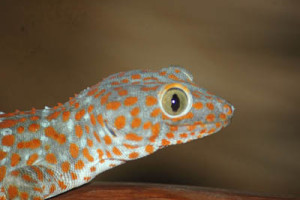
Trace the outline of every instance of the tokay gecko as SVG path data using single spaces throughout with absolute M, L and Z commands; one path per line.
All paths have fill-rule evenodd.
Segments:
M 60 103 L 52 108 L 46 107 L 40 110 L 33 109 L 25 112 L 19 111 L 0 115 L 0 200 L 13 199 L 28 199 L 39 200 L 49 198 L 91 181 L 97 174 L 129 161 L 149 155 L 166 146 L 183 143 L 212 134 L 227 126 L 233 114 L 234 107 L 223 99 L 197 86 L 193 81 L 193 77 L 188 71 L 180 67 L 173 66 L 156 71 L 136 70 L 114 74 L 106 78 L 97 84 L 84 90 L 64 104 Z

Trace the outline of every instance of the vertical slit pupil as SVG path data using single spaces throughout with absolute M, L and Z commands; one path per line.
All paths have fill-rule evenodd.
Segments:
M 171 101 L 171 107 L 173 112 L 175 112 L 179 109 L 180 105 L 180 100 L 178 96 L 176 95 L 178 94 L 173 94 Z

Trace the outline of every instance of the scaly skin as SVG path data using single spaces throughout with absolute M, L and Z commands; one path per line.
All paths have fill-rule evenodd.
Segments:
M 54 107 L 24 112 L 17 111 L 13 113 L 4 114 L 0 115 L 0 199 L 45 199 L 56 195 L 89 182 L 99 173 L 129 161 L 146 156 L 166 146 L 183 143 L 212 134 L 227 126 L 233 113 L 233 106 L 224 100 L 196 86 L 192 81 L 192 75 L 184 69 L 179 67 L 169 67 L 156 71 L 147 71 L 139 70 L 119 73 L 110 76 L 99 83 L 83 91 L 67 102 Z M 177 92 L 181 92 L 182 96 Z

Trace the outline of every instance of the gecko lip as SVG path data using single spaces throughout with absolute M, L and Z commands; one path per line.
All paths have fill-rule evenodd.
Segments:
M 196 125 L 197 126 L 203 126 L 203 127 L 211 125 L 215 125 L 219 123 L 220 123 L 224 126 L 230 125 L 229 124 L 231 121 L 231 119 L 227 119 L 225 120 L 219 121 L 207 123 L 203 123 L 187 124 L 180 124 L 176 125 L 178 124 L 171 125 L 173 124 L 165 123 L 169 126 L 172 126 L 185 127 Z

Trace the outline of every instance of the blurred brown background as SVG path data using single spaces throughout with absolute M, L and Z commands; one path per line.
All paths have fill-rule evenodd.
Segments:
M 194 75 L 196 83 L 226 99 L 235 105 L 236 113 L 231 125 L 219 133 L 209 137 L 183 145 L 172 146 L 145 158 L 130 162 L 99 175 L 97 181 L 149 182 L 193 185 L 276 194 L 289 194 L 300 195 L 300 133 L 299 129 L 300 111 L 300 65 L 300 2 L 291 0 L 211 1 L 176 1 L 172 0 L 160 1 L 70 1 L 15 1 L 1 0 L 0 8 L 0 110 L 7 112 L 17 109 L 28 110 L 33 106 L 39 108 L 65 101 L 76 92 L 96 83 L 108 75 L 116 72 L 134 69 L 157 69 L 173 64 L 179 64 L 190 70 Z

